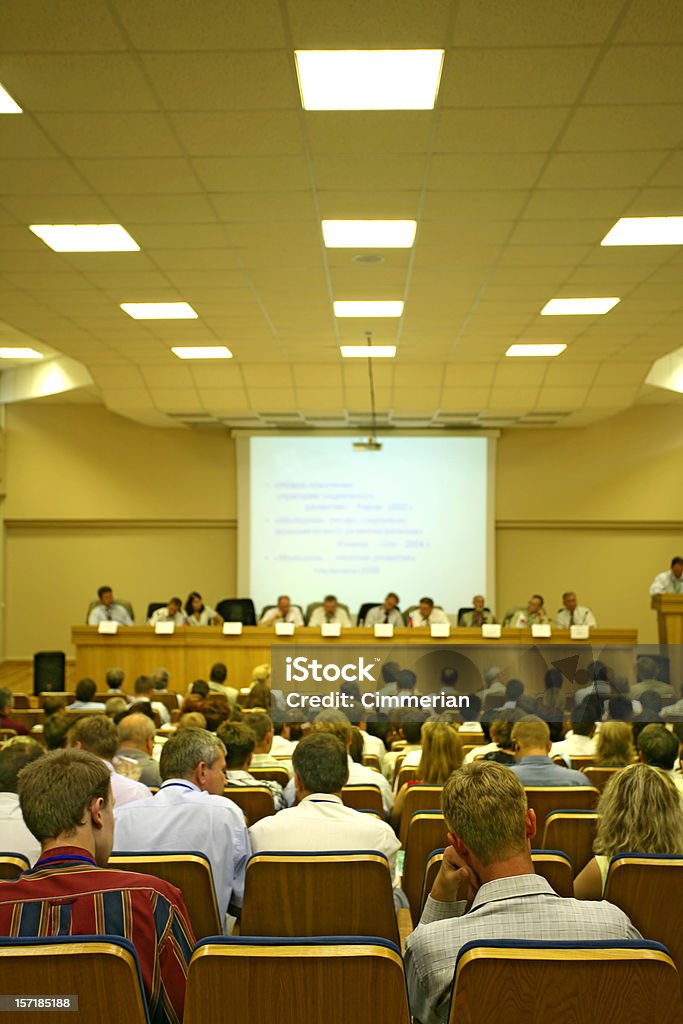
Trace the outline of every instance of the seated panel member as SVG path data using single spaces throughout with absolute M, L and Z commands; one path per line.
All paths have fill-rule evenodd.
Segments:
M 514 614 L 509 624 L 510 628 L 529 628 L 533 625 L 538 624 L 545 624 L 551 622 L 544 608 L 544 599 L 540 594 L 535 594 L 529 599 L 526 610 L 518 609 Z
M 182 603 L 179 597 L 174 597 L 169 600 L 167 606 L 156 609 L 148 619 L 148 625 L 153 626 L 160 622 L 173 622 L 177 627 L 186 624 L 186 617 L 182 610 Z
M 225 747 L 218 737 L 205 730 L 191 727 L 178 730 L 164 745 L 160 759 L 160 771 L 163 782 L 157 794 L 147 799 L 115 809 L 116 827 L 115 850 L 160 853 L 166 851 L 195 850 L 204 854 L 211 864 L 220 916 L 222 922 L 230 906 L 239 907 L 242 903 L 246 862 L 250 854 L 250 846 L 243 814 L 237 806 L 223 796 L 225 785 Z
M 679 556 L 675 556 L 671 561 L 671 565 L 669 570 L 659 573 L 655 578 L 649 590 L 650 595 L 654 595 L 664 593 L 670 593 L 683 594 L 683 557 Z
M 597 624 L 596 620 L 590 608 L 578 605 L 576 593 L 571 591 L 562 594 L 563 607 L 557 613 L 555 617 L 554 624 L 559 628 L 568 629 L 573 625 L 586 625 L 592 628 L 596 628 Z
M 345 609 L 341 608 L 335 595 L 330 594 L 325 597 L 321 606 L 315 609 L 312 613 L 308 623 L 309 627 L 318 627 L 324 624 L 337 623 L 346 628 L 351 627 L 352 624 L 349 616 Z
M 419 602 L 418 608 L 414 610 L 411 614 L 408 625 L 415 628 L 437 624 L 449 624 L 449 619 L 445 612 L 441 609 L 435 607 L 432 597 L 422 597 Z
M 368 610 L 363 624 L 367 627 L 372 628 L 377 624 L 391 624 L 395 627 L 404 627 L 404 622 L 403 617 L 398 609 L 399 601 L 398 594 L 391 592 L 387 594 L 383 604 L 374 607 Z
M 304 626 L 303 616 L 300 607 L 292 604 L 289 595 L 282 595 L 278 597 L 276 606 L 266 611 L 259 621 L 259 625 L 274 625 L 278 622 L 291 623 L 298 627 Z
M 188 964 L 195 941 L 181 892 L 168 882 L 150 876 L 106 867 L 114 841 L 114 813 L 109 769 L 97 757 L 83 750 L 53 750 L 23 769 L 19 777 L 19 797 L 25 823 L 41 845 L 41 856 L 33 869 L 16 880 L 0 883 L 0 935 L 14 937 L 38 937 L 55 935 L 118 935 L 129 939 L 135 946 L 151 1020 L 156 1024 L 177 1024 L 182 1020 Z
M 492 612 L 485 607 L 486 602 L 484 595 L 475 595 L 472 599 L 473 610 L 464 612 L 460 617 L 458 625 L 462 627 L 471 627 L 478 628 L 485 624 L 495 623 L 495 618 Z
M 535 873 L 530 851 L 537 825 L 534 811 L 528 808 L 523 788 L 510 769 L 494 762 L 478 760 L 453 772 L 444 787 L 442 804 L 450 845 L 445 851 L 442 865 L 415 931 L 407 938 L 405 960 L 410 1008 L 421 1024 L 443 1024 L 448 1018 L 450 993 L 456 959 L 462 946 L 469 941 L 502 939 L 573 940 L 638 940 L 642 937 L 622 910 L 605 902 L 590 902 L 558 897 L 545 878 Z
M 201 595 L 195 591 L 190 593 L 185 605 L 185 615 L 186 623 L 191 626 L 200 626 L 221 625 L 223 621 L 222 617 L 212 608 L 204 604 Z
M 108 586 L 102 586 L 97 591 L 99 602 L 90 612 L 88 618 L 88 625 L 95 626 L 104 621 L 115 621 L 122 625 L 133 626 L 133 620 L 124 606 L 115 602 L 113 594 L 112 588 Z

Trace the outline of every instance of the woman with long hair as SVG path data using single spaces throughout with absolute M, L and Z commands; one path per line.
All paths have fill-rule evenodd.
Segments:
M 633 741 L 633 733 L 630 723 L 618 721 L 605 721 L 601 726 L 598 734 L 595 758 L 595 765 L 602 767 L 622 767 L 632 764 L 636 761 L 636 753 Z
M 593 847 L 595 855 L 577 876 L 574 883 L 574 896 L 580 899 L 599 900 L 603 897 L 610 860 L 615 855 L 628 852 L 639 853 L 683 854 L 683 810 L 679 791 L 670 777 L 661 769 L 637 762 L 616 773 L 606 786 L 598 804 L 599 823 Z
M 213 609 L 204 604 L 202 597 L 198 592 L 194 591 L 189 594 L 185 607 L 185 613 L 188 625 L 193 626 L 199 626 L 220 625 L 223 621 L 222 617 Z
M 443 785 L 453 771 L 461 766 L 463 758 L 462 744 L 457 731 L 452 724 L 439 721 L 424 723 L 422 730 L 422 751 L 420 761 L 417 767 L 417 779 L 403 785 L 395 798 L 391 817 L 392 825 L 398 830 L 403 807 L 409 787 L 418 783 Z

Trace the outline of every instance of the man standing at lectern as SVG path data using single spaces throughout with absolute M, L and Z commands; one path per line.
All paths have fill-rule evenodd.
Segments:
M 666 593 L 683 594 L 683 557 L 677 556 L 672 559 L 670 570 L 658 574 L 655 578 L 649 590 L 650 595 Z

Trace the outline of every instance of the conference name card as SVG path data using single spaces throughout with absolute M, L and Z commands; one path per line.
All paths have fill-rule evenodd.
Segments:
M 159 635 L 173 635 L 175 630 L 175 623 L 171 621 L 160 621 L 155 624 L 155 633 Z
M 295 627 L 294 623 L 286 622 L 275 622 L 275 633 L 279 636 L 293 636 L 295 631 Z
M 112 620 L 103 620 L 98 625 L 98 633 L 101 634 L 113 635 L 117 634 L 119 623 Z
M 570 626 L 570 639 L 575 640 L 584 640 L 589 639 L 590 633 L 590 626 L 575 624 Z
M 499 639 L 501 636 L 501 624 L 497 623 L 496 624 L 491 623 L 487 624 L 482 624 L 481 631 L 482 638 L 489 639 Z
M 243 630 L 243 622 L 226 622 L 223 623 L 223 634 L 225 635 L 238 636 L 242 634 Z
M 551 628 L 550 624 L 541 624 L 537 623 L 531 625 L 531 631 L 532 637 L 539 638 L 547 638 L 551 637 Z
M 432 638 L 446 638 L 450 636 L 451 628 L 450 623 L 432 623 L 430 626 L 430 634 Z
M 341 634 L 341 625 L 338 623 L 323 623 L 321 626 L 321 635 L 324 637 L 339 637 Z
M 378 638 L 392 638 L 394 634 L 394 626 L 390 623 L 376 623 L 374 626 L 374 636 Z

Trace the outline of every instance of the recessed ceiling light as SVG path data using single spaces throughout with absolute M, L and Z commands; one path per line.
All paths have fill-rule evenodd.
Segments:
M 413 245 L 416 229 L 416 220 L 322 220 L 322 227 L 325 246 L 329 248 L 409 248 Z
M 566 349 L 567 345 L 563 343 L 549 344 L 540 343 L 538 344 L 513 344 L 509 346 L 505 354 L 508 357 L 553 357 L 558 355 Z
M 5 359 L 42 359 L 44 355 L 29 347 L 0 347 L 0 358 Z
M 232 352 L 225 346 L 220 345 L 216 346 L 172 347 L 172 351 L 179 359 L 227 359 L 232 358 Z
M 438 91 L 444 54 L 444 50 L 328 50 L 294 51 L 303 107 L 307 110 L 388 110 L 433 109 Z
M 617 297 L 592 297 L 588 298 L 564 298 L 552 299 L 541 309 L 541 315 L 598 315 L 605 314 L 609 311 L 621 300 Z
M 342 345 L 340 347 L 341 355 L 345 358 L 391 358 L 395 356 L 396 352 L 396 346 L 392 345 Z
M 120 307 L 134 319 L 195 319 L 199 316 L 187 302 L 158 302 L 156 303 L 121 303 Z
M 17 114 L 23 112 L 21 107 L 16 103 L 5 89 L 0 84 L 0 114 Z
M 403 312 L 404 301 L 334 301 L 334 312 L 336 317 L 364 317 L 375 318 L 400 317 Z
M 600 245 L 605 246 L 653 245 L 676 245 L 683 244 L 683 216 L 667 216 L 663 217 L 628 217 L 620 218 L 603 239 Z
M 58 224 L 56 225 L 30 225 L 30 230 L 39 237 L 53 250 L 59 252 L 96 252 L 139 251 L 140 247 L 125 229 L 119 224 Z

